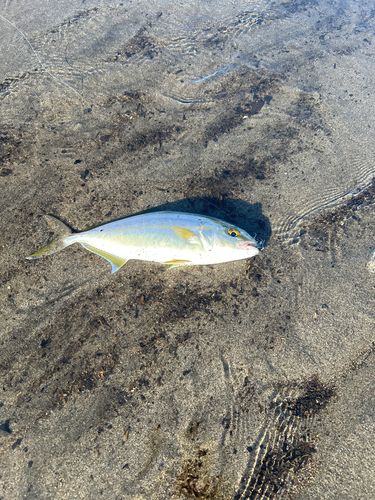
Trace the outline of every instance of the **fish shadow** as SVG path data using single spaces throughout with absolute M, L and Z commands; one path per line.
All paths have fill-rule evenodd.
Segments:
M 262 247 L 266 245 L 270 238 L 272 233 L 271 226 L 269 219 L 262 214 L 262 203 L 257 203 L 251 204 L 242 200 L 227 198 L 222 199 L 207 197 L 191 197 L 171 202 L 140 212 L 141 213 L 149 213 L 163 211 L 173 211 L 197 214 L 215 217 L 228 222 L 232 223 L 247 232 L 258 240 L 262 240 Z

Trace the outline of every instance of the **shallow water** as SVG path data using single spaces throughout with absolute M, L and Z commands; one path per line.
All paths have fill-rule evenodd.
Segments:
M 0 482 L 3 498 L 342 498 L 374 498 L 375 484 L 371 468 L 375 451 L 366 444 L 374 439 L 374 257 L 374 45 L 374 11 L 372 1 L 308 1 L 234 3 L 229 1 L 136 3 L 88 2 L 33 2 L 32 10 L 7 1 L 0 5 L 1 49 L 0 79 L 1 289 L 1 338 L 0 375 L 4 390 L 0 402 L 0 438 L 6 463 Z M 78 230 L 153 208 L 209 214 L 233 222 L 266 242 L 262 254 L 248 261 L 164 272 L 160 265 L 132 261 L 112 277 L 107 263 L 77 247 L 32 263 L 23 259 L 52 237 L 42 215 L 51 213 Z

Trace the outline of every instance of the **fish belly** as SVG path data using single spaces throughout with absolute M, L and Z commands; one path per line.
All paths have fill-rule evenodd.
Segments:
M 69 237 L 76 242 L 127 260 L 133 259 L 158 262 L 161 263 L 170 263 L 170 261 L 185 261 L 185 265 L 194 264 L 200 264 L 204 259 L 205 250 L 198 237 L 196 242 L 186 241 L 178 237 L 174 231 L 160 229 L 156 231 L 148 231 L 144 229 L 137 231 L 131 231 L 127 230 L 123 231 L 109 232 L 102 231 L 101 233 L 96 232 L 92 234 L 89 232 L 83 233 Z

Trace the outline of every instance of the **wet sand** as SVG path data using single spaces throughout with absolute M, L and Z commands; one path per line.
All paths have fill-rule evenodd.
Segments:
M 214 499 L 375 499 L 374 450 L 375 395 L 374 276 L 366 265 L 374 247 L 373 114 L 372 68 L 374 40 L 369 5 L 363 2 L 359 13 L 348 3 L 328 16 L 316 2 L 291 2 L 257 11 L 223 4 L 212 14 L 210 4 L 180 7 L 182 14 L 167 3 L 141 10 L 126 2 L 116 6 L 66 6 L 40 28 L 31 21 L 30 40 L 45 67 L 77 93 L 51 78 L 38 64 L 23 38 L 6 26 L 15 54 L 0 79 L 0 183 L 1 189 L 0 322 L 0 444 L 1 450 L 0 499 L 178 499 L 189 498 Z M 24 258 L 54 237 L 42 215 L 53 214 L 77 231 L 151 208 L 207 214 L 228 220 L 265 240 L 265 249 L 253 259 L 218 265 L 167 270 L 158 264 L 130 261 L 113 276 L 108 263 L 77 245 L 33 262 Z M 245 43 L 250 34 L 256 47 L 251 51 Z M 16 23 L 15 11 L 1 13 Z M 194 83 L 220 69 L 219 74 Z

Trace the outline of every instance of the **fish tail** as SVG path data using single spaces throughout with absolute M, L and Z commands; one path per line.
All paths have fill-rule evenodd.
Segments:
M 25 258 L 28 259 L 36 259 L 57 252 L 73 243 L 75 241 L 66 241 L 67 237 L 72 234 L 72 230 L 62 222 L 56 218 L 52 216 L 47 215 L 46 218 L 49 224 L 51 224 L 58 236 L 49 243 L 30 255 Z

